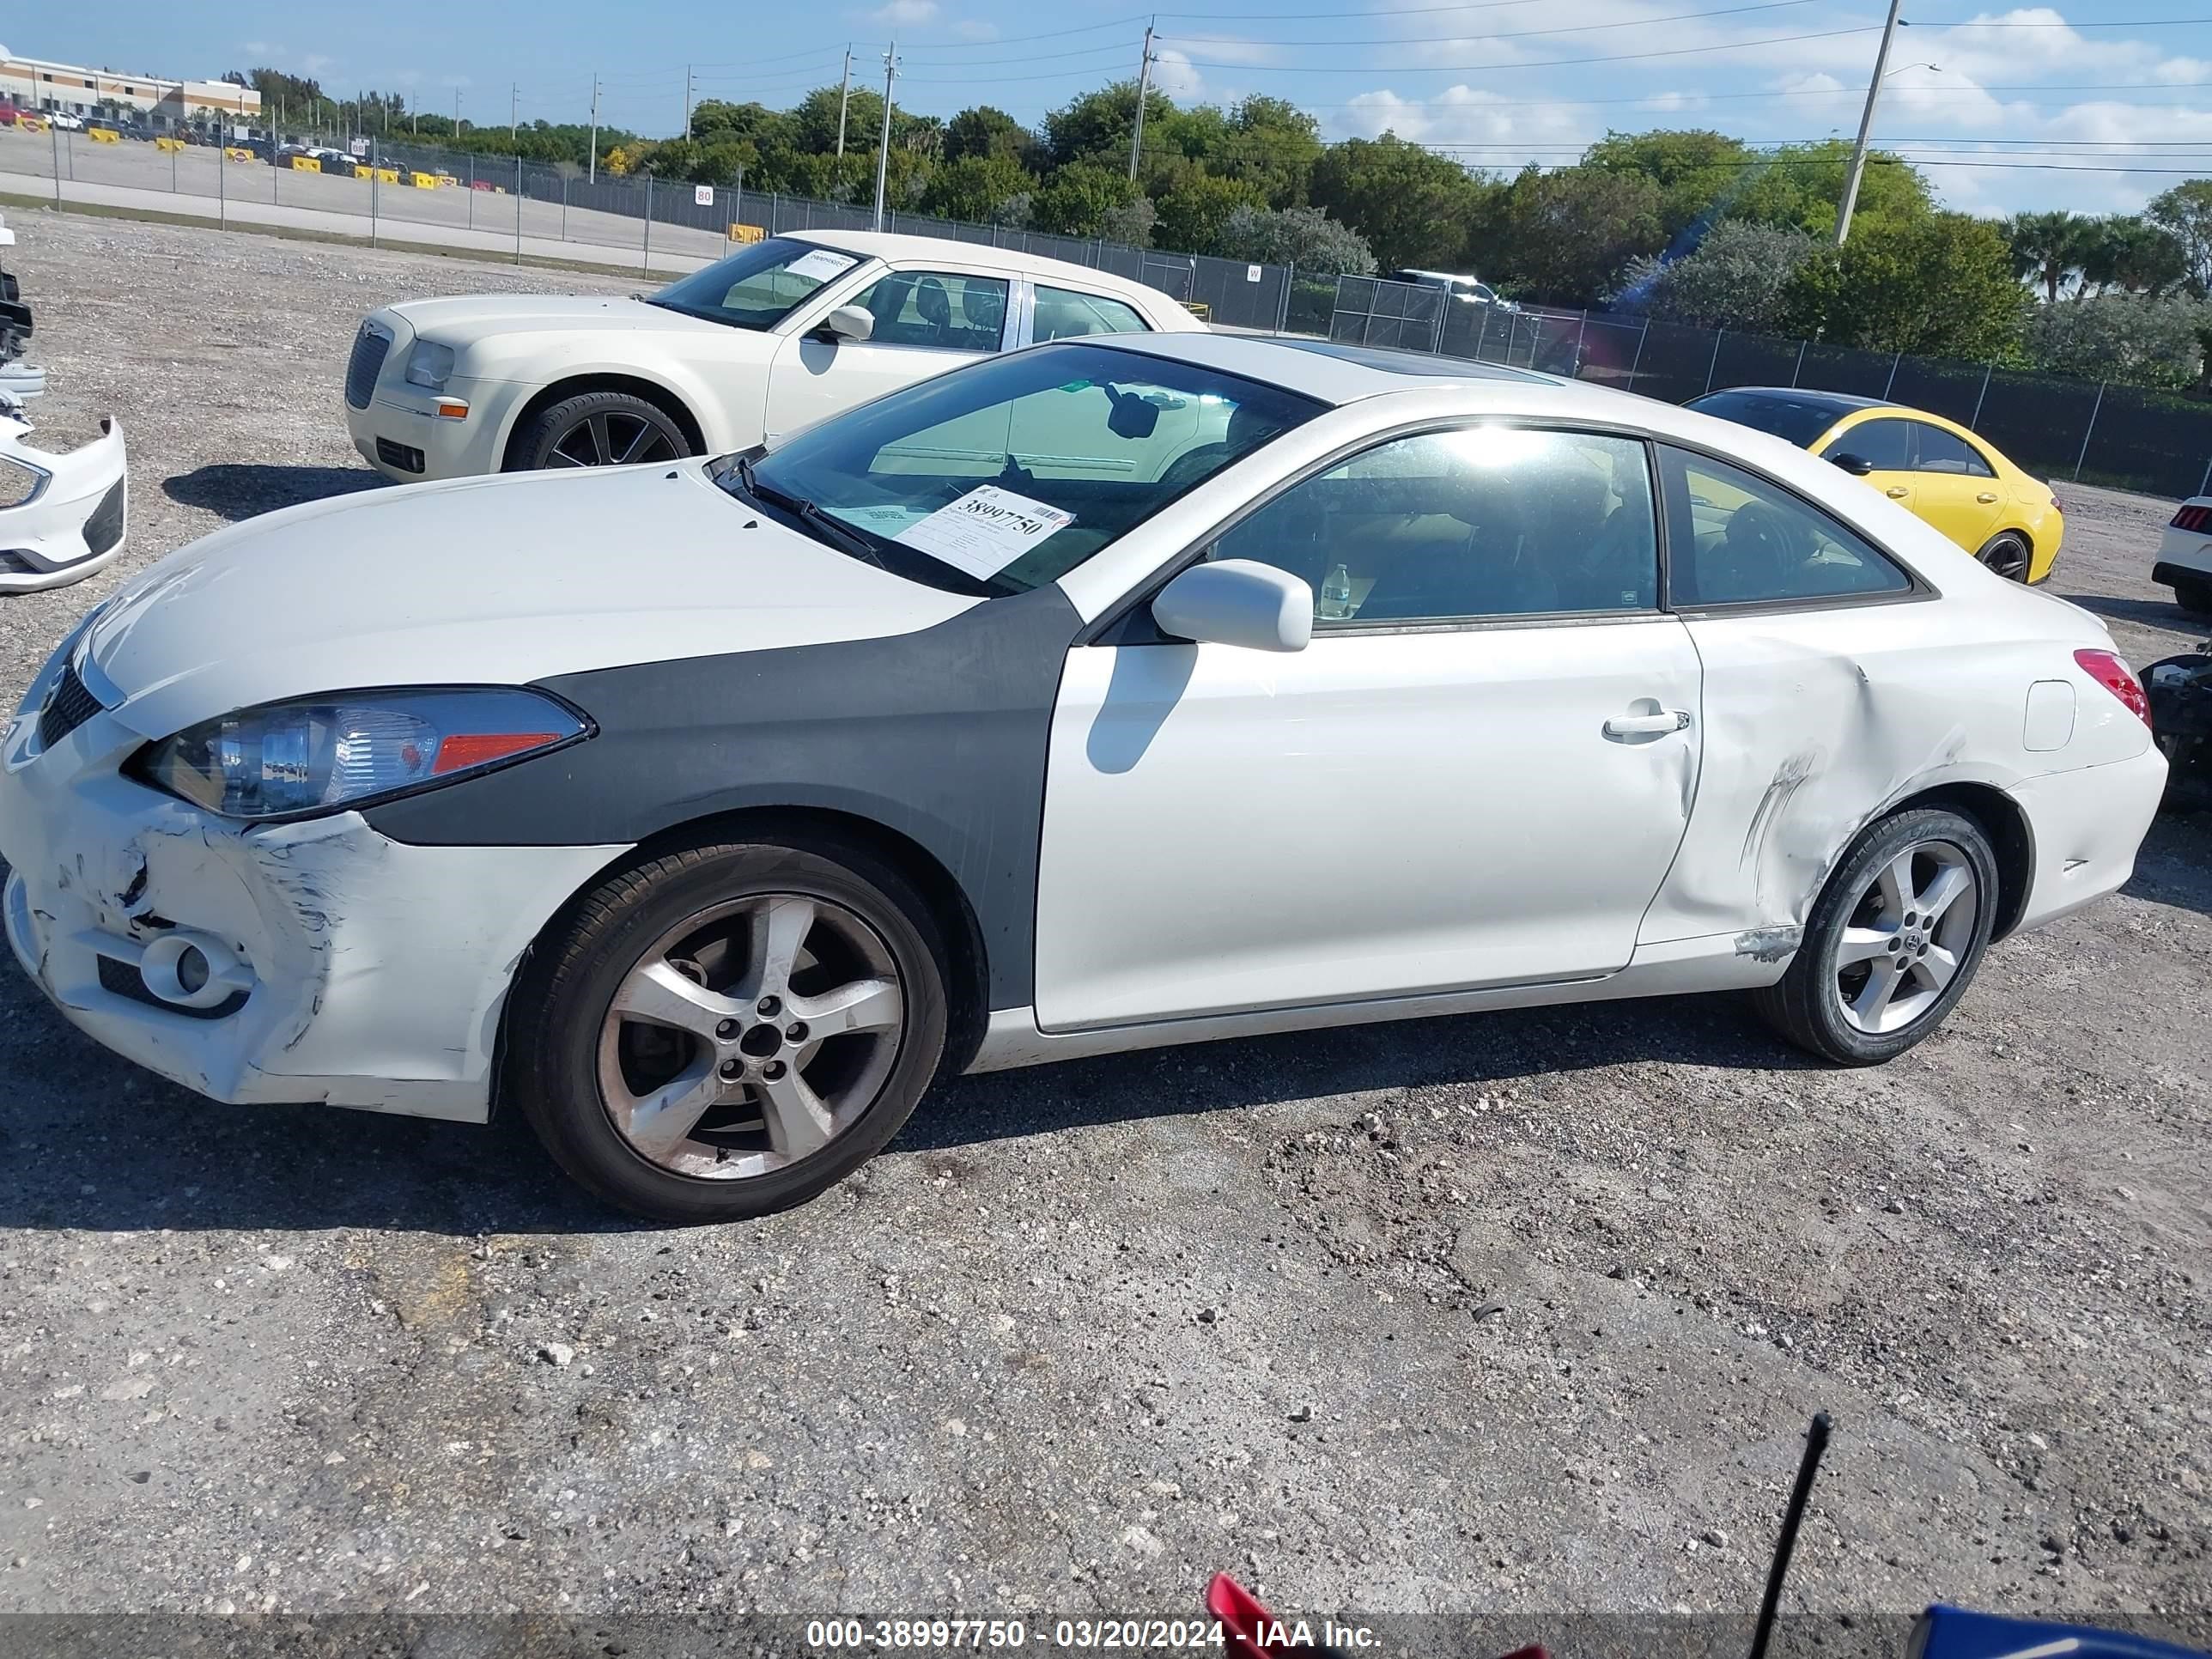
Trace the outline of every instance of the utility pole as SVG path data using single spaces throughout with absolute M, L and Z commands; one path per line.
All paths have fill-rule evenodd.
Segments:
M 453 136 L 457 142 L 461 134 L 462 128 L 461 122 L 462 91 L 456 87 L 454 97 Z
M 510 139 L 512 148 L 516 143 L 519 126 L 519 83 L 511 83 Z
M 1149 87 L 1149 76 L 1153 59 L 1154 27 L 1149 23 L 1145 34 L 1128 172 L 1132 182 L 1137 178 Z
M 1845 243 L 1866 164 L 1870 133 L 1894 34 L 1899 25 L 1901 0 L 1890 0 L 1886 22 L 1839 206 L 1836 225 L 1835 245 L 1839 248 Z
M 845 152 L 847 118 L 849 94 L 852 62 L 852 49 L 849 43 L 845 52 L 843 72 L 841 85 L 839 125 L 836 155 L 841 159 Z
M 692 135 L 692 110 L 696 84 L 696 77 L 692 65 L 687 64 L 686 69 L 684 101 L 684 137 L 688 142 Z
M 587 181 L 596 181 L 596 134 L 599 118 L 599 78 L 594 74 L 591 104 L 589 149 Z
M 881 138 L 877 175 L 872 228 L 879 233 L 884 228 L 889 148 L 891 131 L 893 85 L 896 65 L 895 38 L 884 55 L 885 81 Z

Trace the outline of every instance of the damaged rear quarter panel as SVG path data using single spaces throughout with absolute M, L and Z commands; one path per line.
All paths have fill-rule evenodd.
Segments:
M 2003 788 L 2030 775 L 2087 763 L 2067 751 L 2029 757 L 2022 747 L 2026 688 L 2067 660 L 2071 647 L 2059 641 L 2021 638 L 2021 614 L 1999 597 L 1989 605 L 1940 599 L 1687 619 L 1704 665 L 1704 752 L 1697 798 L 1683 848 L 1641 931 L 1643 944 L 1727 933 L 1738 935 L 1738 951 L 1777 962 L 1788 957 L 1826 876 L 1862 828 L 1902 799 L 1947 783 L 1971 782 Z

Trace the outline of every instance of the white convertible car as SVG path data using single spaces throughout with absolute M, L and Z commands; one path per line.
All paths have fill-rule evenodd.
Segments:
M 486 295 L 411 301 L 372 313 L 355 337 L 343 394 L 349 433 L 360 453 L 386 476 L 403 482 L 522 470 L 652 462 L 744 449 L 918 380 L 997 352 L 1060 339 L 1123 331 L 1195 331 L 1204 325 L 1168 294 L 1099 270 L 986 246 L 937 239 L 823 230 L 763 240 L 647 297 Z
M 67 1018 L 123 1054 L 224 1102 L 306 1100 L 478 1121 L 507 1100 L 578 1180 L 619 1206 L 672 1221 L 750 1216 L 816 1194 L 885 1144 L 941 1074 L 1248 1033 L 1660 993 L 1744 989 L 1789 1039 L 1840 1064 L 1885 1061 L 1927 1036 L 1966 990 L 1991 941 L 2064 915 L 2125 882 L 2166 780 L 2138 685 L 2094 616 L 1997 577 L 1911 514 L 1783 440 L 1634 397 L 1503 368 L 1221 335 L 1159 334 L 1049 344 L 968 367 L 828 420 L 764 454 L 463 483 L 317 502 L 233 526 L 157 563 L 87 618 L 52 655 L 6 733 L 0 799 L 8 939 Z M 284 621 L 240 648 L 240 605 Z

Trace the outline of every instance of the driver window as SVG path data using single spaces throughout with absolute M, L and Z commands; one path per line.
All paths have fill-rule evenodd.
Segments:
M 1646 453 L 1640 441 L 1600 434 L 1480 425 L 1394 439 L 1291 487 L 1218 539 L 1209 558 L 1259 560 L 1301 578 L 1315 593 L 1316 629 L 1516 616 L 1652 610 L 1657 602 L 1656 531 Z
M 862 306 L 875 319 L 868 343 L 976 352 L 995 351 L 1001 346 L 1009 284 L 1004 278 L 905 270 L 885 275 L 848 303 Z
M 1670 599 L 1674 605 L 1690 606 L 1824 599 L 1844 596 L 1899 593 L 1911 591 L 1911 580 L 1901 568 L 1853 532 L 1784 489 L 1725 462 L 1662 446 L 1660 450 L 1668 524 Z
M 1867 460 L 1876 471 L 1905 471 L 1911 468 L 1911 426 L 1905 420 L 1885 417 L 1864 421 L 1848 428 L 1821 449 L 1821 459 L 1834 460 L 1838 455 L 1851 454 Z

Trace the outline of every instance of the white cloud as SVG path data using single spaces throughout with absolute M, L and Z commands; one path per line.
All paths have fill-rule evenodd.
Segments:
M 963 19 L 955 26 L 955 33 L 961 40 L 973 41 L 987 41 L 995 40 L 1000 33 L 996 26 L 984 21 L 974 19 Z
M 310 76 L 318 76 L 335 64 L 336 60 L 330 56 L 311 52 L 301 60 L 301 71 Z
M 1186 102 L 1203 98 L 1206 89 L 1203 76 L 1193 64 L 1188 54 L 1178 49 L 1164 47 L 1157 50 L 1154 56 L 1152 83 L 1173 100 Z
M 282 58 L 289 54 L 289 48 L 282 44 L 273 44 L 259 40 L 252 40 L 242 43 L 242 49 L 247 55 L 270 59 Z
M 867 14 L 871 20 L 885 27 L 915 27 L 933 21 L 939 15 L 940 9 L 935 0 L 890 0 L 887 3 Z

